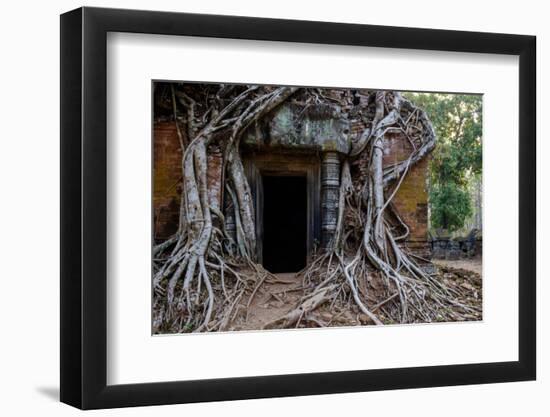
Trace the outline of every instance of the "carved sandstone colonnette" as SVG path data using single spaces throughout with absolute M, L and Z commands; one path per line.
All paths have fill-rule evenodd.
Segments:
M 322 157 L 321 174 L 321 205 L 322 209 L 321 213 L 322 219 L 322 247 L 325 249 L 332 247 L 335 234 L 337 229 L 339 193 L 340 183 L 340 159 L 336 152 L 330 151 L 324 153 Z

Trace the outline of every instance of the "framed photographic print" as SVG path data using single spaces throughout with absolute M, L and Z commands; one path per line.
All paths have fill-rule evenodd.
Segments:
M 90 8 L 82 8 L 61 15 L 61 401 L 85 409 L 531 380 L 536 376 L 535 257 L 535 37 L 526 36 L 257 18 Z

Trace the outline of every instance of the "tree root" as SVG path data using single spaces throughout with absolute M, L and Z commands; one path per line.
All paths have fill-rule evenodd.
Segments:
M 331 299 L 329 295 L 336 286 L 333 285 L 317 289 L 310 294 L 302 298 L 301 302 L 298 307 L 292 310 L 284 316 L 268 323 L 262 329 L 269 329 L 278 326 L 281 328 L 297 327 L 300 321 L 303 317 Z

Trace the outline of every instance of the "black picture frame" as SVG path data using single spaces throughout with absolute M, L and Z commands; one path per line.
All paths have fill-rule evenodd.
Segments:
M 84 7 L 61 15 L 61 355 L 61 401 L 82 409 L 104 408 L 305 395 L 534 380 L 536 376 L 536 171 L 536 38 L 531 36 L 304 21 L 95 8 Z M 516 55 L 519 59 L 519 361 L 505 362 L 300 374 L 121 385 L 107 385 L 107 304 L 106 246 L 107 242 L 107 184 L 106 41 L 108 32 L 121 32 L 277 41 Z

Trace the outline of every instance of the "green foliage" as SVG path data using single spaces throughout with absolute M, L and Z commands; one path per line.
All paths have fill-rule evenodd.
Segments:
M 481 173 L 482 169 L 482 97 L 478 95 L 426 93 L 407 93 L 406 96 L 426 111 L 435 129 L 437 138 L 430 165 L 430 182 L 429 186 L 431 221 L 433 227 L 447 229 L 451 231 L 460 229 L 472 214 L 470 191 L 469 185 L 473 178 Z
M 447 230 L 453 232 L 463 227 L 465 220 L 472 215 L 472 210 L 471 199 L 469 193 L 458 185 L 452 182 L 442 184 L 438 184 L 431 187 L 429 192 L 430 204 L 432 208 L 431 215 L 431 221 L 433 225 Z

